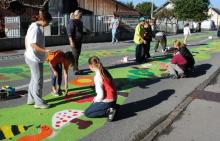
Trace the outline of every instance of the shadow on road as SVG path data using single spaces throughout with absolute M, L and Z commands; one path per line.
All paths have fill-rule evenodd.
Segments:
M 189 73 L 187 76 L 187 77 L 191 77 L 195 78 L 206 74 L 207 73 L 207 69 L 208 70 L 213 66 L 210 64 L 203 64 L 195 66 L 195 71 L 193 73 Z
M 138 112 L 149 109 L 157 105 L 158 105 L 164 101 L 168 100 L 169 97 L 175 93 L 175 90 L 171 89 L 167 89 L 160 92 L 156 95 L 152 97 L 141 100 L 136 102 L 124 104 L 125 105 L 121 105 L 120 109 L 118 111 L 117 120 L 120 120 L 132 117 L 137 115 L 137 111 Z
M 198 46 L 209 45 L 205 43 L 201 43 L 199 44 L 192 44 L 186 45 L 189 47 Z
M 147 86 L 158 82 L 161 80 L 158 78 L 151 78 L 153 79 L 147 78 L 140 78 L 136 79 L 122 78 L 115 78 L 114 80 L 116 87 L 118 91 L 130 89 L 135 87 L 139 87 L 143 89 L 149 88 Z

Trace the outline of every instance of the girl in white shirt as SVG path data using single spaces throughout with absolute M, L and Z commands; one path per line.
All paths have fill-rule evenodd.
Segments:
M 28 97 L 27 104 L 29 105 L 33 105 L 34 103 L 34 107 L 37 108 L 44 109 L 49 107 L 50 106 L 46 104 L 42 98 L 43 77 L 43 63 L 45 59 L 46 54 L 49 53 L 49 50 L 45 49 L 45 43 L 43 31 L 42 32 L 41 27 L 46 27 L 52 19 L 51 15 L 48 12 L 44 11 L 37 21 L 32 23 L 28 29 L 25 39 L 25 46 L 26 50 L 24 55 L 26 63 L 29 67 L 31 72 L 31 79 L 29 84 L 28 93 Z
M 96 94 L 97 94 L 89 108 L 87 108 L 84 115 L 90 118 L 104 116 L 108 116 L 108 121 L 112 121 L 116 112 L 115 106 L 116 108 L 117 93 L 116 88 L 113 82 L 113 79 L 109 72 L 104 68 L 101 62 L 98 57 L 94 56 L 90 58 L 89 57 L 88 64 L 89 62 L 89 67 L 91 71 L 95 72 L 94 82 L 95 84 L 95 88 Z
M 190 23 L 186 23 L 183 30 L 184 36 L 184 42 L 182 43 L 187 44 L 187 40 L 189 35 L 191 35 L 189 24 Z

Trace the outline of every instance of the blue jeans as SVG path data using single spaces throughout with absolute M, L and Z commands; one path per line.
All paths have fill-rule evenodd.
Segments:
M 52 73 L 51 80 L 52 86 L 56 87 L 56 81 L 58 78 L 58 82 L 57 80 L 59 87 L 61 85 L 62 81 L 62 64 L 60 63 L 61 64 L 57 64 L 54 69 L 55 69 L 55 70 L 58 74 L 57 78 L 56 75 L 55 77 L 53 71 Z
M 105 102 L 95 102 L 97 103 L 93 103 L 90 105 L 91 106 L 87 108 L 84 114 L 85 114 L 85 116 L 90 118 L 99 117 L 106 116 L 107 114 L 107 110 L 110 108 L 115 106 L 116 104 L 116 102 L 107 102 L 109 103 Z
M 118 41 L 117 36 L 117 29 L 112 29 L 112 42 L 116 42 L 115 41 L 117 42 Z

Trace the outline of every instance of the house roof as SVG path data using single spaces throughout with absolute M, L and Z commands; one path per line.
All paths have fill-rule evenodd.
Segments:
M 216 12 L 216 13 L 220 15 L 220 9 L 214 8 L 212 7 L 211 9 Z
M 140 14 L 141 13 L 137 11 L 137 10 L 130 7 L 129 7 L 123 3 L 119 1 L 115 0 L 111 0 L 114 2 L 119 5 L 120 5 L 129 9 L 131 11 L 125 11 L 127 12 L 123 11 L 116 11 L 115 14 L 122 15 L 128 16 L 126 15 L 135 16 L 139 16 Z
M 120 16 L 140 16 L 140 13 L 137 11 L 115 11 L 114 14 Z
M 127 5 L 122 2 L 115 0 L 111 0 L 114 2 L 117 4 L 118 4 L 127 8 L 133 11 L 137 11 L 137 10 L 127 6 Z
M 172 1 L 168 0 L 166 2 L 156 9 L 155 8 L 154 13 L 157 13 L 158 12 L 165 7 L 171 3 L 171 2 Z

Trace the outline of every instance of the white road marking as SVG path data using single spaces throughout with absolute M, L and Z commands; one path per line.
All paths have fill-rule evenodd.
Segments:
M 17 91 L 18 90 L 21 89 L 26 88 L 30 85 L 28 84 L 24 84 L 26 85 L 17 86 L 15 87 Z M 45 83 L 52 81 L 51 80 L 51 79 L 47 79 L 42 82 Z

